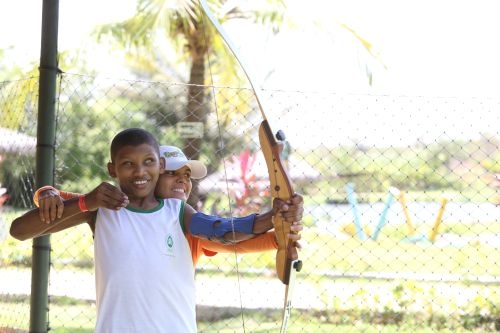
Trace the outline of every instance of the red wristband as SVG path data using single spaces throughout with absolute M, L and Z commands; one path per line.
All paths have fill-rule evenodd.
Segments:
M 85 202 L 85 197 L 84 195 L 80 195 L 78 201 L 78 205 L 81 212 L 87 212 L 88 210 L 88 209 Z

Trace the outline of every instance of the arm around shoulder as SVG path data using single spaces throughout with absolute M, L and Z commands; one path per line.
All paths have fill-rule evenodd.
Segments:
M 34 209 L 15 219 L 11 224 L 10 231 L 11 236 L 19 240 L 25 240 L 60 231 L 80 224 L 88 221 L 93 218 L 96 212 L 81 212 L 78 203 L 78 198 L 67 200 L 63 216 L 53 221 L 41 222 L 39 209 Z

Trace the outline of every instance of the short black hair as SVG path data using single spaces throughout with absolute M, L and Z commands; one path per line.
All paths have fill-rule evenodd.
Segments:
M 113 139 L 111 143 L 110 150 L 111 160 L 114 161 L 114 158 L 119 150 L 125 146 L 138 146 L 142 144 L 148 144 L 152 146 L 156 151 L 159 156 L 159 145 L 155 137 L 149 132 L 143 129 L 139 128 L 128 128 L 118 133 Z

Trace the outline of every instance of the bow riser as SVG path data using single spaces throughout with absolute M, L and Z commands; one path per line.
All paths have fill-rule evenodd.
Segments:
M 284 200 L 290 199 L 293 195 L 292 185 L 286 169 L 282 166 L 284 165 L 281 156 L 284 146 L 283 142 L 277 141 L 273 135 L 267 120 L 264 120 L 259 127 L 259 139 L 263 153 L 269 172 L 271 194 L 273 198 L 278 198 Z M 276 255 L 276 266 L 278 278 L 286 285 L 289 284 L 292 260 L 289 256 L 289 247 L 293 246 L 290 241 L 287 235 L 291 233 L 290 224 L 284 221 L 279 213 L 274 218 L 274 225 L 278 247 Z

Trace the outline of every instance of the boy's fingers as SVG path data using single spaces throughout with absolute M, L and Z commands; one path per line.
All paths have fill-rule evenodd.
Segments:
M 287 203 L 283 201 L 280 201 L 280 206 L 279 204 L 280 211 L 285 212 L 289 211 L 290 209 L 290 205 Z
M 288 249 L 289 253 L 288 254 L 289 258 L 292 258 L 290 259 L 294 260 L 298 259 L 298 252 L 296 247 L 289 247 Z
M 303 230 L 303 226 L 302 224 L 298 222 L 294 222 L 291 226 L 290 229 L 294 232 L 299 232 Z
M 298 194 L 294 194 L 294 195 L 291 199 L 291 203 L 294 205 L 298 205 L 302 203 L 303 203 L 303 198 L 302 196 Z
M 125 196 L 120 193 L 110 193 L 110 196 L 106 196 L 101 199 L 103 201 L 101 201 L 103 206 L 109 209 L 114 209 L 116 210 L 127 206 L 129 203 L 128 197 Z
M 55 197 L 48 197 L 40 200 L 39 213 L 40 221 L 48 223 L 55 221 L 57 218 L 62 216 L 62 207 L 60 208 L 61 202 Z
M 301 239 L 301 235 L 299 234 L 294 233 L 290 233 L 289 235 L 289 239 L 293 241 L 294 242 L 295 242 Z
M 55 214 L 57 218 L 61 218 L 63 214 L 64 209 L 64 205 L 62 201 L 61 202 L 60 200 L 55 203 L 55 210 L 54 214 Z
M 86 196 L 87 202 L 87 206 L 92 210 L 101 207 L 117 210 L 128 205 L 128 198 L 120 189 L 116 187 L 111 184 L 104 182 Z
M 53 203 L 49 206 L 49 210 L 48 212 L 50 215 L 50 220 L 51 222 L 55 221 L 55 220 L 57 216 L 57 205 L 54 203 Z
M 43 207 L 39 207 L 39 217 L 42 222 L 44 222 L 49 223 L 50 221 L 50 220 L 45 218 L 45 211 L 41 208 Z
M 58 218 L 61 218 L 63 214 L 64 210 L 64 204 L 62 201 L 58 203 L 57 208 L 57 212 Z
M 303 216 L 303 208 L 301 207 L 297 207 L 295 210 L 295 208 L 291 210 L 286 212 L 282 212 L 281 214 L 287 221 L 287 222 L 291 223 L 299 221 L 301 221 Z

